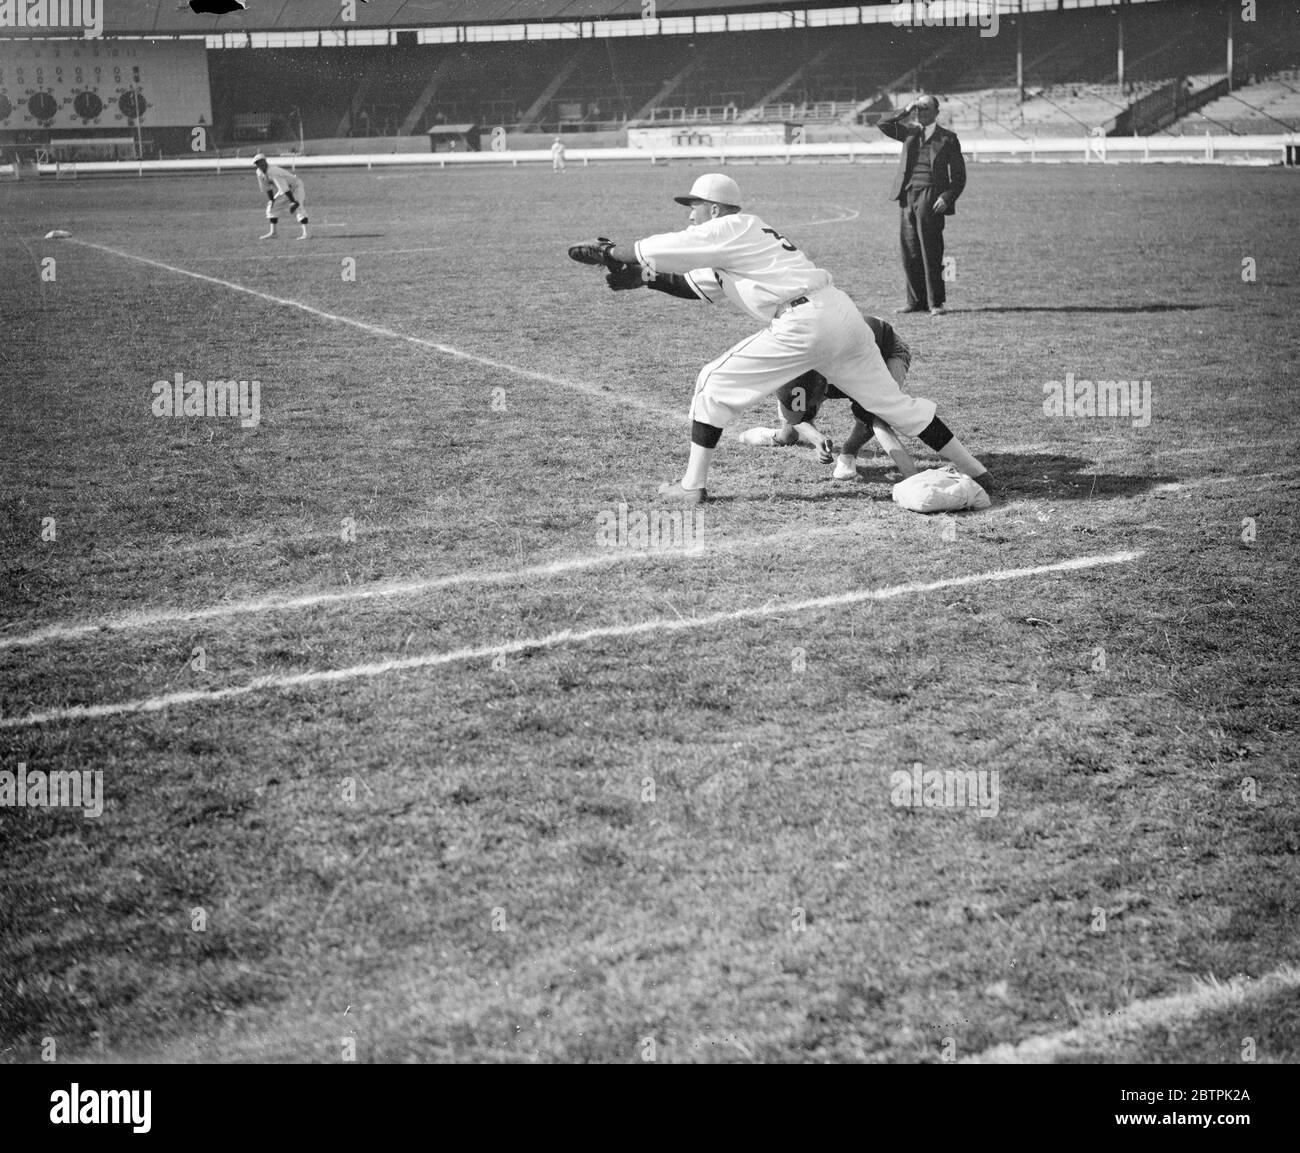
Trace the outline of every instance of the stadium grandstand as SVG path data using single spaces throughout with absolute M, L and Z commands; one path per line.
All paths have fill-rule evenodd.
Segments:
M 810 143 L 879 137 L 872 127 L 881 114 L 925 91 L 940 95 L 943 121 L 968 139 L 1274 133 L 1300 130 L 1300 17 L 1292 5 L 1260 3 L 1251 20 L 1238 0 L 948 0 L 944 3 L 795 8 L 738 0 L 302 0 L 291 3 L 250 0 L 247 11 L 199 16 L 178 0 L 118 0 L 104 7 L 103 39 L 77 39 L 75 29 L 0 28 L 0 146 L 116 156 L 130 144 L 143 158 L 247 151 L 272 143 L 281 151 L 327 152 L 536 149 L 555 134 L 588 147 L 626 147 L 642 133 L 685 145 L 724 128 L 735 139 L 793 139 Z

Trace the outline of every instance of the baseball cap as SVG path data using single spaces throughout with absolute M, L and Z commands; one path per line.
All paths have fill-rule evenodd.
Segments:
M 268 159 L 265 154 L 259 152 L 252 157 L 251 163 L 255 164 L 259 161 L 264 161 Z
M 700 176 L 694 183 L 688 195 L 673 197 L 677 203 L 688 206 L 700 200 L 738 207 L 740 203 L 740 193 L 737 183 L 731 178 L 723 174 L 713 173 Z

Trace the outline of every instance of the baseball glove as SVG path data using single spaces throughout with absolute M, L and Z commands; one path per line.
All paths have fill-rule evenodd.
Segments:
M 597 237 L 597 239 L 570 246 L 567 253 L 571 259 L 580 263 L 599 266 L 604 266 L 612 271 L 617 268 L 622 267 L 621 263 L 610 259 L 609 254 L 615 243 L 607 237 Z
M 645 286 L 647 282 L 643 267 L 637 263 L 627 264 L 614 262 L 605 278 L 607 284 L 612 291 L 620 291 L 637 289 Z

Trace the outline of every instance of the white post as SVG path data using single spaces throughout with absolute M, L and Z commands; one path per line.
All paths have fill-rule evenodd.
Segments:
M 143 171 L 142 167 L 143 153 L 141 119 L 142 121 L 141 96 L 140 88 L 137 84 L 133 89 L 134 108 L 136 125 L 137 143 L 138 176 L 142 177 Z

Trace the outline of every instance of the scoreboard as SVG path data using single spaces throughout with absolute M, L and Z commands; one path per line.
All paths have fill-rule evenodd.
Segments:
M 203 40 L 159 41 L 99 39 L 26 40 L 0 40 L 0 131 L 30 129 L 134 129 L 138 119 L 143 127 L 189 127 L 212 124 L 211 102 L 206 50 Z

